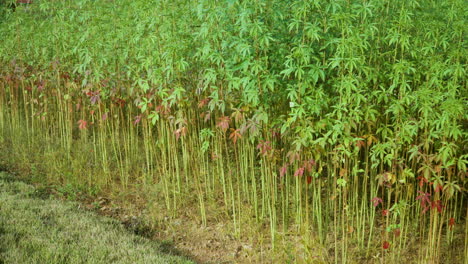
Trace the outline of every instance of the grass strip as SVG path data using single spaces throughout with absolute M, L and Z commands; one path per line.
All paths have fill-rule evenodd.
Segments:
M 0 263 L 90 263 L 194 263 L 183 256 L 172 256 L 164 253 L 163 244 L 130 233 L 116 220 L 96 215 L 91 212 L 78 209 L 77 203 L 69 202 L 46 198 L 32 186 L 15 180 L 10 175 L 0 172 Z

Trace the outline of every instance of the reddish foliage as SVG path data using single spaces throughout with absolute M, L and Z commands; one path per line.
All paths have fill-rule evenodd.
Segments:
M 233 142 L 235 145 L 237 141 L 237 140 L 243 137 L 242 136 L 240 133 L 240 129 L 237 129 L 235 130 L 231 128 L 232 133 L 231 133 L 229 137 Z
M 430 194 L 426 192 L 426 193 L 419 191 L 417 192 L 421 194 L 422 195 L 417 196 L 416 199 L 416 200 L 420 200 L 421 206 L 423 209 L 423 213 L 425 213 L 429 208 L 429 204 L 430 206 L 431 202 L 429 198 L 432 195 Z
M 60 73 L 60 78 L 61 78 L 67 81 L 71 79 L 70 74 L 67 72 L 64 72 Z
M 86 91 L 85 93 L 90 99 L 91 104 L 97 104 L 101 101 L 100 96 L 100 92 L 99 90 L 97 91 Z
M 452 229 L 455 224 L 456 223 L 454 218 L 452 216 L 449 220 L 449 223 L 448 224 L 451 231 Z
M 176 140 L 180 140 L 178 139 L 182 136 L 185 136 L 187 132 L 187 128 L 184 126 L 182 127 L 181 127 L 174 132 L 174 133 L 176 136 Z
M 201 119 L 202 117 L 205 123 L 211 119 L 211 115 L 210 111 L 207 111 L 200 114 Z
M 432 201 L 431 203 L 431 207 L 432 209 L 436 208 L 439 213 L 441 213 L 444 206 L 443 205 L 441 200 L 436 200 L 438 201 Z
M 109 79 L 104 79 L 103 81 L 102 79 L 100 83 L 102 87 L 107 87 L 109 84 Z
M 435 192 L 437 193 L 438 192 L 442 192 L 443 190 L 443 185 L 439 184 L 440 183 L 435 183 Z
M 425 177 L 421 176 L 420 175 L 417 179 L 419 180 L 419 186 L 422 187 L 423 187 L 424 184 L 428 182 L 428 181 Z
M 220 128 L 223 132 L 226 132 L 229 127 L 229 124 L 231 120 L 230 117 L 226 116 L 221 116 L 223 117 L 218 118 L 218 124 L 216 126 Z
M 241 127 L 241 133 L 243 134 L 248 130 L 250 134 L 255 134 L 259 131 L 259 127 L 260 125 L 258 121 L 257 120 L 249 119 L 247 122 L 242 124 Z
M 257 146 L 256 148 L 259 150 L 261 155 L 265 156 L 272 150 L 271 143 L 272 142 L 268 141 L 260 140 L 260 142 Z
M 113 98 L 113 100 L 114 104 L 122 108 L 123 107 L 125 106 L 126 102 L 125 100 L 118 98 Z
M 360 150 L 361 148 L 366 146 L 366 144 L 364 140 L 358 140 L 357 142 L 356 140 L 355 146 L 359 148 Z
M 83 120 L 80 120 L 76 123 L 80 126 L 78 126 L 80 130 L 87 129 L 87 121 Z
M 8 82 L 14 81 L 12 80 L 14 79 L 13 75 L 7 74 L 9 75 L 4 76 L 4 79 Z
M 307 176 L 306 178 L 307 184 L 311 184 L 312 180 L 312 177 L 311 176 Z
M 371 203 L 372 202 L 374 207 L 376 207 L 381 203 L 384 201 L 382 199 L 378 197 L 375 197 L 371 199 Z
M 277 139 L 281 138 L 281 134 L 279 130 L 277 129 L 272 129 L 271 132 L 273 138 L 277 138 Z
M 300 156 L 301 155 L 297 152 L 289 151 L 286 155 L 286 156 L 289 160 L 289 164 L 293 164 L 295 162 L 293 161 L 299 160 Z
M 400 228 L 396 228 L 394 231 L 394 235 L 397 237 L 399 237 L 401 233 L 401 232 Z
M 140 123 L 142 116 L 143 115 L 139 115 L 134 117 L 134 121 L 133 124 L 136 125 L 139 123 Z
M 39 91 L 43 91 L 45 87 L 45 81 L 41 80 L 42 81 L 36 81 L 35 86 L 36 84 L 36 89 Z
M 211 99 L 209 98 L 205 98 L 201 100 L 200 101 L 198 104 L 198 108 L 201 108 L 208 104 Z
M 285 165 L 281 167 L 279 171 L 280 173 L 280 177 L 282 177 L 287 173 L 288 165 Z
M 312 167 L 315 166 L 316 162 L 312 159 L 304 161 L 303 162 L 303 167 L 307 170 L 305 171 L 310 172 L 312 171 Z
M 301 167 L 299 168 L 295 171 L 294 176 L 298 177 L 296 176 L 302 176 L 304 173 L 304 169 L 305 168 Z
M 383 175 L 383 178 L 385 182 L 391 181 L 392 175 L 387 172 L 386 171 Z
M 389 249 L 390 245 L 391 244 L 387 241 L 384 241 L 382 246 L 384 250 L 385 248 L 385 250 L 388 249 Z
M 170 114 L 171 113 L 171 109 L 170 106 L 166 106 L 162 104 L 155 106 L 155 110 L 160 114 L 166 116 Z
M 389 210 L 388 209 L 384 209 L 383 211 L 382 209 L 382 215 L 384 216 L 388 216 L 389 214 Z

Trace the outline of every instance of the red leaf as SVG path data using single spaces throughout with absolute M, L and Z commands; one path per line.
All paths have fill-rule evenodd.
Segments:
M 311 176 L 307 176 L 306 178 L 307 184 L 311 184 L 312 180 L 312 177 Z
M 204 106 L 208 104 L 211 99 L 209 98 L 205 98 L 201 100 L 200 101 L 198 104 L 198 108 L 202 108 Z
M 45 82 L 43 81 L 40 81 L 36 82 L 36 87 L 37 85 L 36 89 L 39 91 L 43 91 L 45 86 Z
M 225 131 L 229 128 L 229 124 L 231 120 L 230 121 L 230 117 L 226 116 L 221 116 L 223 117 L 218 118 L 218 122 L 219 121 L 217 125 L 216 126 L 220 128 L 223 132 L 227 132 Z
M 382 246 L 384 250 L 385 249 L 388 249 L 390 247 L 390 243 L 388 241 L 384 241 Z
M 280 177 L 282 177 L 287 173 L 288 165 L 284 165 L 284 166 L 280 168 Z
M 424 213 L 429 209 L 429 205 L 431 205 L 431 202 L 429 198 L 431 195 L 431 194 L 426 192 L 426 193 L 419 191 L 417 192 L 421 194 L 422 195 L 417 196 L 416 199 L 416 200 L 420 200 L 421 206 L 423 209 L 423 213 Z
M 315 161 L 312 159 L 304 161 L 303 162 L 303 167 L 307 170 L 305 171 L 310 172 L 312 171 L 312 167 L 315 165 Z
M 429 181 L 424 177 L 420 176 L 417 178 L 419 181 L 419 186 L 422 187 L 423 187 L 424 183 L 426 183 Z
M 80 120 L 76 123 L 80 126 L 79 127 L 80 130 L 87 129 L 87 121 L 83 120 Z
M 233 142 L 235 145 L 237 141 L 237 140 L 243 137 L 242 136 L 240 133 L 240 129 L 235 129 L 237 130 L 232 129 L 231 128 L 232 132 L 229 137 Z
M 302 167 L 300 168 L 299 168 L 295 171 L 294 176 L 298 177 L 296 176 L 302 176 L 304 172 L 304 168 Z
M 256 148 L 259 150 L 261 155 L 265 156 L 272 150 L 271 143 L 272 142 L 268 141 L 260 140 L 260 142 L 257 146 Z
M 107 120 L 108 116 L 108 113 L 107 112 L 103 114 L 101 118 L 102 122 L 103 121 Z
M 242 135 L 246 133 L 247 132 L 249 128 L 249 124 L 245 122 L 241 124 L 240 127 L 240 132 Z
M 431 207 L 432 209 L 436 208 L 439 213 L 441 213 L 444 206 L 443 205 L 441 200 L 439 200 L 431 202 Z
M 356 140 L 355 146 L 359 148 L 360 150 L 363 146 L 364 148 L 366 144 L 364 140 L 358 140 L 357 142 Z
M 382 199 L 378 197 L 375 197 L 371 199 L 371 203 L 372 202 L 374 207 L 376 207 L 381 203 L 384 201 Z
M 173 133 L 176 135 L 176 140 L 180 140 L 178 139 L 182 136 L 185 136 L 187 132 L 187 128 L 186 127 L 182 127 L 178 129 Z
M 133 124 L 136 125 L 141 121 L 142 115 L 139 115 L 134 117 L 134 121 Z
M 286 155 L 286 156 L 289 160 L 289 164 L 292 164 L 293 163 L 297 160 L 299 160 L 300 156 L 301 155 L 297 152 L 289 151 Z
M 119 98 L 115 98 L 117 99 L 114 99 L 114 104 L 115 104 L 122 108 L 123 107 L 125 106 L 126 102 L 125 100 Z
M 454 218 L 452 216 L 449 220 L 449 223 L 448 224 L 451 231 L 452 229 L 455 224 L 456 223 Z
M 383 210 L 382 211 L 382 215 L 384 216 L 388 216 L 389 212 L 389 210 L 385 209 Z
M 401 233 L 401 232 L 400 228 L 396 228 L 394 231 L 394 235 L 397 237 L 399 237 Z
M 273 138 L 278 138 L 278 140 L 281 136 L 281 133 L 276 129 L 272 129 L 271 132 Z
M 100 102 L 100 96 L 98 95 L 94 95 L 90 97 L 90 101 L 92 105 L 97 104 Z

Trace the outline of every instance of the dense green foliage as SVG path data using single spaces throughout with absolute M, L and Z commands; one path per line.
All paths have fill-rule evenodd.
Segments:
M 39 1 L 6 14 L 0 25 L 0 60 L 3 64 L 0 88 L 0 141 L 16 162 L 32 162 L 48 157 L 43 168 L 54 172 L 44 176 L 51 181 L 82 185 L 94 190 L 114 184 L 125 186 L 141 184 L 149 201 L 163 196 L 166 209 L 176 215 L 197 200 L 202 224 L 217 218 L 208 208 L 220 208 L 233 223 L 233 229 L 240 239 L 245 236 L 245 226 L 255 223 L 268 226 L 272 245 L 293 235 L 301 237 L 306 260 L 315 254 L 308 249 L 317 244 L 333 251 L 320 257 L 325 261 L 343 262 L 376 256 L 393 260 L 401 258 L 416 238 L 420 244 L 416 261 L 422 263 L 452 256 L 445 250 L 455 243 L 453 230 L 466 228 L 467 146 L 467 87 L 466 4 L 460 0 L 430 1 L 384 0 L 339 1 L 211 1 Z M 465 250 L 468 245 L 468 233 L 465 238 Z

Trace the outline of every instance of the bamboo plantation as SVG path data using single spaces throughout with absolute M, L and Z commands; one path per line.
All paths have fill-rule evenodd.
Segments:
M 466 263 L 468 256 L 467 189 L 468 185 L 467 102 L 467 4 L 462 0 L 301 0 L 216 1 L 212 0 L 147 0 L 143 1 L 37 0 L 30 4 L 19 4 L 14 11 L 1 6 L 0 14 L 0 165 L 33 174 L 36 181 L 59 185 L 70 185 L 93 194 L 137 190 L 146 201 L 149 211 L 162 209 L 173 220 L 190 210 L 200 226 L 224 223 L 239 241 L 249 240 L 269 247 L 264 263 Z

